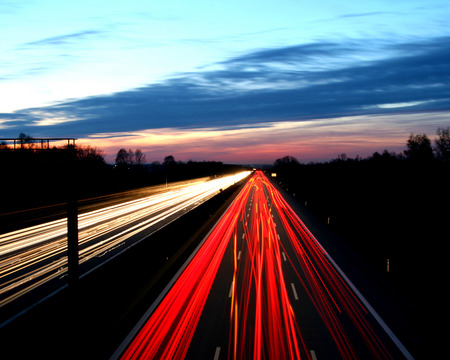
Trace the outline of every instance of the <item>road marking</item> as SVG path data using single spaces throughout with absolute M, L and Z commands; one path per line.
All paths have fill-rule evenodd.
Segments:
M 237 260 L 240 260 L 241 255 L 241 251 L 240 249 L 237 256 Z
M 221 347 L 216 347 L 214 358 L 214 360 L 218 360 L 220 355 Z
M 234 279 L 231 284 L 228 297 L 231 298 L 234 286 Z
M 313 360 L 317 360 L 317 358 L 314 350 L 310 350 L 311 358 Z
M 298 297 L 294 283 L 291 283 L 292 290 L 294 295 L 295 300 L 298 300 Z
M 280 236 L 277 232 L 278 239 L 281 240 L 280 237 Z
M 242 238 L 243 240 L 245 236 L 245 233 L 243 233 Z
M 284 252 L 282 252 L 283 259 L 286 263 L 287 260 L 286 256 Z

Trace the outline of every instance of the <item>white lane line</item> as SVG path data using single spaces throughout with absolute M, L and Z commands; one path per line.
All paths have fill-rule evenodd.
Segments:
M 240 260 L 241 255 L 241 251 L 240 249 L 237 256 L 237 260 Z
M 294 295 L 295 300 L 298 300 L 298 297 L 294 283 L 291 283 L 292 290 Z
M 242 239 L 244 239 L 245 235 L 245 233 L 242 234 Z
M 278 239 L 280 240 L 280 236 L 277 232 Z
M 234 279 L 231 284 L 228 297 L 231 298 L 234 286 Z
M 218 360 L 220 355 L 221 347 L 216 347 L 215 353 L 214 356 L 214 360 Z
M 287 260 L 286 256 L 284 252 L 282 252 L 283 259 L 286 263 Z
M 313 360 L 317 360 L 317 358 L 314 350 L 310 350 L 311 358 Z

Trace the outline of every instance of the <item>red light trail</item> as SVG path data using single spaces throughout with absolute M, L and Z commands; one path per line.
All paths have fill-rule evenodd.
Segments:
M 229 308 L 228 359 L 312 359 L 316 354 L 309 348 L 304 336 L 308 331 L 297 317 L 291 302 L 299 299 L 294 284 L 287 282 L 283 268 L 287 264 L 291 267 L 302 286 L 301 290 L 311 301 L 333 342 L 337 352 L 344 359 L 358 359 L 361 346 L 373 359 L 389 359 L 393 357 L 373 328 L 369 320 L 370 314 L 365 303 L 356 295 L 328 255 L 279 192 L 261 172 L 257 172 L 247 183 L 162 300 L 123 353 L 122 359 L 181 359 L 185 358 L 227 248 L 232 247 L 233 261 Z M 352 336 L 346 332 L 350 322 L 352 326 Z M 242 243 L 238 238 L 238 232 L 243 228 Z M 279 220 L 283 229 L 277 229 L 275 218 Z M 288 242 L 281 241 L 280 232 L 287 238 Z M 294 300 L 290 294 L 291 288 L 294 294 Z
M 247 185 L 225 214 L 171 289 L 125 353 L 122 359 L 172 359 L 181 359 L 185 356 L 211 287 L 229 241 L 235 231 L 240 209 L 248 194 L 249 186 Z
M 234 245 L 234 255 L 235 263 L 231 309 L 231 318 L 229 349 L 230 358 L 239 359 L 246 358 L 261 359 L 300 358 L 300 346 L 306 354 L 306 347 L 301 337 L 295 321 L 295 316 L 291 308 L 282 269 L 281 253 L 275 224 L 263 188 L 263 178 L 261 174 L 253 177 L 247 184 L 253 191 L 252 210 L 247 222 L 245 208 L 240 208 L 241 220 L 244 226 L 245 241 L 243 244 L 248 253 L 238 266 L 237 261 L 238 249 Z M 239 272 L 243 272 L 243 283 L 238 287 L 236 278 Z M 257 304 L 253 308 L 250 304 Z M 242 265 L 242 269 L 237 268 Z

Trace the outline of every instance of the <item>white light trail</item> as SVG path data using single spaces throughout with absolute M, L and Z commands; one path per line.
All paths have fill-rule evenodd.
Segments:
M 128 239 L 139 236 L 139 241 L 149 235 L 148 231 L 169 218 L 176 217 L 209 199 L 218 193 L 249 175 L 248 171 L 212 180 L 197 182 L 165 192 L 118 204 L 82 214 L 78 218 L 79 240 L 79 263 L 83 263 L 94 257 L 101 257 L 106 253 L 122 245 Z M 67 270 L 67 220 L 65 218 L 0 235 L 0 307 L 47 281 L 66 274 Z

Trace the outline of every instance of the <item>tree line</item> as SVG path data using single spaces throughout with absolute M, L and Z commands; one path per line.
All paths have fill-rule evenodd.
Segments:
M 116 166 L 143 166 L 146 162 L 145 154 L 139 149 L 137 149 L 134 151 L 131 149 L 127 150 L 123 148 L 118 151 L 118 152 L 116 156 L 115 161 Z
M 429 306 L 425 297 L 433 298 L 432 294 L 439 288 L 436 281 L 443 272 L 442 266 L 446 263 L 443 252 L 439 251 L 448 239 L 448 221 L 450 217 L 450 195 L 448 191 L 450 180 L 450 133 L 448 129 L 437 129 L 437 135 L 433 142 L 424 134 L 411 134 L 405 142 L 405 149 L 401 154 L 387 151 L 377 152 L 367 158 L 349 158 L 344 153 L 329 162 L 302 164 L 291 156 L 276 159 L 273 165 L 273 171 L 277 174 L 276 181 L 301 204 L 343 241 L 371 265 L 380 275 L 384 277 L 404 296 L 425 309 Z M 389 274 L 386 265 L 389 260 L 390 264 Z
M 416 162 L 426 162 L 439 161 L 446 164 L 450 163 L 450 128 L 437 128 L 436 136 L 433 147 L 430 138 L 425 134 L 417 134 L 411 133 L 406 143 L 406 148 L 403 153 L 390 152 L 385 149 L 382 153 L 376 152 L 370 157 L 365 160 L 374 160 L 391 159 L 406 160 Z M 279 158 L 274 161 L 273 165 L 275 169 L 282 171 L 287 168 L 294 167 L 300 165 L 299 161 L 294 157 L 289 155 L 282 158 Z M 330 161 L 357 161 L 364 160 L 358 156 L 354 159 L 350 158 L 344 153 L 337 155 L 337 158 Z
M 218 176 L 234 171 L 238 166 L 229 165 L 216 161 L 191 161 L 186 162 L 176 161 L 173 155 L 166 156 L 161 162 L 156 160 L 148 164 L 145 155 L 140 149 L 120 149 L 116 155 L 114 164 L 106 164 L 103 150 L 89 145 L 43 146 L 30 136 L 25 134 L 19 134 L 19 145 L 15 148 L 5 142 L 0 142 L 0 167 L 1 171 L 0 186 L 2 193 L 2 201 L 0 201 L 0 212 L 4 212 L 66 201 L 66 195 L 70 188 L 76 188 L 79 198 L 93 197 L 140 187 L 207 176 Z

